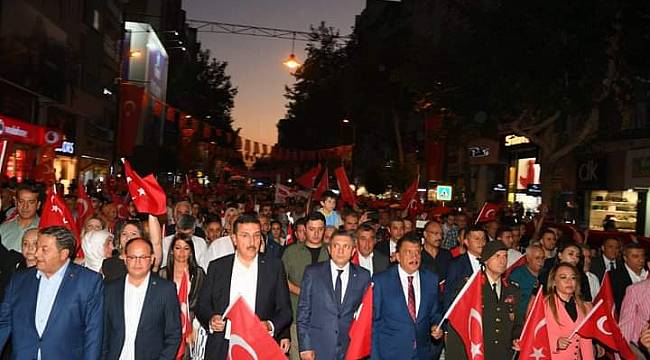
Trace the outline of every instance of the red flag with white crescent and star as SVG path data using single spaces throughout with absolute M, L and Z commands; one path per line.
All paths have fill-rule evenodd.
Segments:
M 189 314 L 189 275 L 187 271 L 185 271 L 178 290 L 177 295 L 180 307 L 181 325 L 181 340 L 179 348 L 175 358 L 177 360 L 182 360 L 185 354 L 185 350 L 187 338 L 192 331 L 192 326 Z
M 474 360 L 484 360 L 484 345 L 482 316 L 483 310 L 482 287 L 484 281 L 483 271 L 476 271 L 468 280 L 448 309 L 441 322 L 447 319 L 451 327 L 456 331 L 464 345 L 467 359 Z
M 81 250 L 79 232 L 75 221 L 70 211 L 65 204 L 64 199 L 51 189 L 47 192 L 45 203 L 43 204 L 42 211 L 39 223 L 39 229 L 41 229 L 52 226 L 61 226 L 71 231 L 75 237 L 77 252 L 76 256 L 83 256 Z
M 548 338 L 548 330 L 546 322 L 544 306 L 545 307 L 542 288 L 540 287 L 529 312 L 520 337 L 520 359 L 533 359 L 538 360 L 551 358 L 551 350 Z
M 476 219 L 475 224 L 496 220 L 497 213 L 502 206 L 493 203 L 485 202 L 478 215 Z
M 301 185 L 308 189 L 309 189 L 313 188 L 317 175 L 320 173 L 321 169 L 321 165 L 319 162 L 319 164 L 311 169 L 301 176 L 296 180 L 296 183 Z
M 623 359 L 635 359 L 635 356 L 626 340 L 623 337 L 619 327 L 612 315 L 612 311 L 602 298 L 596 302 L 593 308 L 586 316 L 583 321 L 569 338 L 570 339 L 576 334 L 588 338 L 595 339 L 613 351 L 618 352 Z
M 131 167 L 127 160 L 123 160 L 126 180 L 130 195 L 138 211 L 144 213 L 148 213 L 154 215 L 161 215 L 166 213 L 166 195 L 165 193 L 156 180 L 151 174 L 141 178 Z
M 370 283 L 362 299 L 362 301 L 354 315 L 354 318 L 350 326 L 348 333 L 350 340 L 348 348 L 345 356 L 345 360 L 355 360 L 364 358 L 371 355 L 372 326 L 373 306 L 373 283 Z
M 294 236 L 293 234 L 292 227 L 291 223 L 288 223 L 287 226 L 287 234 L 286 238 L 285 245 L 286 246 L 290 245 L 295 242 Z
M 235 301 L 224 313 L 222 316 L 230 321 L 230 335 L 227 359 L 232 360 L 247 359 L 286 360 L 286 357 L 278 345 L 257 316 L 250 308 L 241 295 Z
M 77 202 L 76 206 L 77 214 L 77 222 L 80 224 L 85 224 L 86 219 L 87 219 L 93 215 L 94 211 L 90 197 L 86 193 L 85 187 L 82 183 L 82 181 L 78 181 L 77 198 Z

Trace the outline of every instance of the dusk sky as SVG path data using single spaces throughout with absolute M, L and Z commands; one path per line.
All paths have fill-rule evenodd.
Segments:
M 242 127 L 240 136 L 271 145 L 277 142 L 277 121 L 284 116 L 287 101 L 284 97 L 284 86 L 293 83 L 293 78 L 281 62 L 291 53 L 291 40 L 277 39 L 228 34 L 199 33 L 203 48 L 211 49 L 212 56 L 228 62 L 227 71 L 234 86 L 238 88 L 239 93 L 235 99 L 234 120 L 233 128 Z M 308 31 L 310 25 L 325 21 L 328 25 L 339 29 L 342 36 L 351 33 L 355 18 L 365 6 L 365 0 L 238 0 L 185 0 L 183 4 L 188 19 L 217 21 L 221 22 L 304 31 Z M 296 54 L 302 62 L 306 58 L 303 49 L 306 43 L 296 42 Z

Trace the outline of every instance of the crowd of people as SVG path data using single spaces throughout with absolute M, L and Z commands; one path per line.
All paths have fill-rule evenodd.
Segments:
M 188 197 L 185 192 L 169 191 L 166 217 L 139 213 L 131 201 L 119 202 L 90 190 L 94 214 L 82 220 L 78 242 L 72 232 L 60 226 L 39 228 L 39 213 L 43 196 L 37 185 L 28 183 L 2 188 L 0 266 L 0 349 L 6 359 L 224 359 L 228 356 L 229 322 L 222 314 L 241 296 L 289 359 L 344 359 L 350 341 L 349 328 L 368 288 L 372 285 L 373 305 L 371 359 L 466 359 L 465 345 L 455 329 L 439 321 L 470 277 L 477 272 L 484 276 L 482 317 L 485 359 L 511 359 L 519 349 L 519 339 L 531 302 L 539 288 L 543 289 L 551 359 L 593 359 L 604 356 L 607 348 L 589 338 L 570 336 L 589 311 L 605 274 L 609 273 L 622 336 L 634 346 L 642 360 L 650 347 L 650 280 L 648 274 L 650 259 L 643 245 L 609 237 L 595 249 L 559 228 L 534 219 L 532 228 L 508 218 L 476 224 L 471 216 L 459 210 L 417 221 L 398 208 L 337 210 L 337 195 L 326 190 L 313 208 L 271 203 L 270 198 L 247 196 L 229 198 L 209 192 Z M 65 198 L 71 213 L 76 213 L 76 198 L 72 194 Z M 191 331 L 183 331 L 182 313 L 189 313 Z M 187 303 L 179 296 L 186 288 Z

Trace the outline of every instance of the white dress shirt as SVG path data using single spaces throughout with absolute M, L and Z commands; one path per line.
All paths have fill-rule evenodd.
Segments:
M 234 254 L 235 250 L 231 237 L 228 235 L 216 239 L 209 245 L 204 261 L 208 267 L 210 262 L 219 258 L 229 255 Z
M 605 270 L 614 271 L 612 270 L 616 269 L 616 262 L 615 260 L 611 260 L 604 255 L 602 255 L 605 267 Z M 611 263 L 613 262 L 613 268 L 611 264 Z
M 197 262 L 200 267 L 207 273 L 207 269 L 209 262 L 206 262 L 206 256 L 208 248 L 207 243 L 203 238 L 192 235 L 191 239 L 194 246 L 194 250 Z M 171 236 L 164 237 L 162 241 L 163 253 L 163 258 L 161 262 L 163 268 L 168 265 L 167 263 L 169 248 L 172 242 L 174 235 L 169 235 Z
M 336 280 L 338 276 L 338 270 L 344 270 L 341 274 L 341 281 L 342 285 L 341 292 L 341 304 L 345 296 L 347 285 L 348 285 L 350 270 L 349 261 L 343 268 L 339 268 L 331 259 L 330 262 L 330 266 L 332 278 L 332 285 L 334 290 L 336 286 Z
M 241 295 L 253 312 L 255 312 L 256 304 L 256 295 L 258 275 L 258 256 L 255 257 L 249 267 L 245 266 L 236 255 L 234 261 L 231 278 L 231 284 L 229 298 L 229 305 L 233 305 L 237 297 Z
M 467 254 L 471 264 L 472 270 L 473 273 L 481 269 L 481 265 L 479 260 L 478 257 L 477 257 L 473 255 L 468 252 Z
M 122 349 L 119 360 L 135 360 L 135 343 L 138 327 L 145 298 L 149 283 L 150 272 L 139 286 L 134 286 L 129 281 L 129 275 L 126 276 L 124 294 L 124 309 L 125 335 Z
M 371 276 L 373 275 L 373 258 L 374 254 L 370 253 L 368 257 L 365 257 L 359 253 L 359 266 L 369 271 Z
M 490 287 L 490 288 L 495 290 L 499 299 L 501 298 L 501 292 L 502 288 L 501 279 L 500 277 L 495 280 L 491 279 L 489 275 L 487 277 Z M 495 285 L 496 283 L 496 287 L 495 289 Z
M 421 297 L 420 288 L 420 284 L 419 271 L 415 271 L 413 274 L 409 274 L 404 271 L 401 266 L 398 265 L 398 272 L 403 290 L 403 294 L 405 298 L 406 304 L 408 307 L 408 276 L 413 276 L 412 282 L 415 294 L 415 302 L 416 318 L 419 310 L 420 301 Z
M 600 282 L 597 276 L 591 272 L 587 271 L 585 273 L 587 277 L 590 289 L 590 294 L 591 292 L 592 299 L 596 298 L 600 288 Z
M 35 326 L 40 337 L 43 333 L 48 321 L 52 308 L 66 271 L 71 260 L 67 260 L 63 266 L 49 278 L 45 275 L 39 269 L 36 275 L 39 280 L 39 285 L 35 313 Z
M 640 275 L 637 275 L 634 271 L 629 268 L 627 264 L 624 264 L 625 267 L 631 279 L 633 284 L 637 283 L 646 279 L 648 275 L 648 271 L 646 269 L 642 269 Z
M 393 242 L 392 237 L 389 241 L 390 256 L 392 256 L 397 250 L 397 243 L 395 242 Z

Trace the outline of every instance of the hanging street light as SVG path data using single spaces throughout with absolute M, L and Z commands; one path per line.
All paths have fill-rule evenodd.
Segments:
M 283 63 L 286 67 L 292 70 L 295 70 L 302 65 L 298 60 L 294 53 L 295 49 L 295 40 L 296 34 L 294 31 L 293 35 L 292 44 L 292 49 L 291 53 L 288 57 Z

